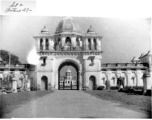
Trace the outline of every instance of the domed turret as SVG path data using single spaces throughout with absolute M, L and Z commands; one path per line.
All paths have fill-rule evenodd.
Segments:
M 87 31 L 86 35 L 97 35 L 91 25 L 90 26 L 90 27 Z
M 44 28 L 41 30 L 41 34 L 49 34 L 49 31 L 46 27 L 45 25 Z
M 62 19 L 59 23 L 56 29 L 55 35 L 56 34 L 71 34 L 75 33 L 80 34 L 80 30 L 78 24 L 70 17 L 66 17 Z

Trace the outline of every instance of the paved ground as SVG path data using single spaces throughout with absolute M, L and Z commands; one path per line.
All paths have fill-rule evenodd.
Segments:
M 10 113 L 4 115 L 5 118 L 15 117 L 16 118 L 33 118 L 31 117 L 39 118 L 37 117 L 43 118 L 41 117 L 50 118 L 50 117 L 57 118 L 96 118 L 147 118 L 147 115 L 122 107 L 120 107 L 118 103 L 116 103 L 100 99 L 99 99 L 88 94 L 82 91 L 76 91 L 65 90 L 61 91 L 55 91 L 55 92 L 42 97 L 37 99 L 37 100 L 30 101 L 29 103 L 25 104 L 22 105 Z

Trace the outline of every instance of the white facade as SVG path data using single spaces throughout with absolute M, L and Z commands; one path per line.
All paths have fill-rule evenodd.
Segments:
M 59 83 L 60 77 L 59 73 L 61 68 L 65 65 L 69 64 L 76 68 L 77 72 L 77 80 L 78 86 L 77 86 L 79 90 L 84 88 L 91 89 L 96 89 L 101 86 L 106 86 L 106 82 L 108 81 L 111 87 L 118 87 L 118 77 L 122 77 L 124 81 L 124 87 L 143 87 L 144 84 L 144 90 L 151 89 L 152 72 L 152 57 L 151 52 L 144 56 L 141 56 L 138 61 L 133 60 L 133 63 L 113 64 L 102 64 L 101 59 L 102 61 L 101 41 L 102 37 L 97 35 L 90 25 L 90 27 L 87 32 L 86 35 L 82 35 L 79 30 L 78 26 L 72 18 L 66 17 L 59 23 L 53 36 L 50 35 L 48 30 L 44 27 L 39 35 L 34 36 L 35 41 L 38 55 L 42 58 L 37 66 L 36 74 L 37 78 L 37 88 L 42 90 L 42 82 L 44 82 L 46 89 L 60 89 Z M 45 82 L 42 78 L 45 77 Z M 146 65 L 143 63 L 147 63 Z

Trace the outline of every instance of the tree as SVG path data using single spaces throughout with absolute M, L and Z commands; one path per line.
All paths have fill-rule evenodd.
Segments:
M 20 60 L 19 62 L 19 57 L 12 53 L 7 52 L 9 51 L 4 50 L 0 50 L 0 56 L 5 64 L 9 64 L 9 53 L 11 56 L 11 64 L 16 65 L 17 64 L 21 64 Z

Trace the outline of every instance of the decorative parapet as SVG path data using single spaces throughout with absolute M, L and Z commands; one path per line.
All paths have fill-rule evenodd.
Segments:
M 0 69 L 10 69 L 8 68 L 13 69 L 25 69 L 25 65 L 11 65 L 5 64 L 7 65 L 0 65 Z
M 101 55 L 102 53 L 102 51 L 56 51 L 48 52 L 50 51 L 46 51 L 44 52 L 38 52 L 39 55 Z
M 103 64 L 101 65 L 101 69 L 147 69 L 147 66 L 145 64 L 139 63 L 106 63 L 108 64 Z

